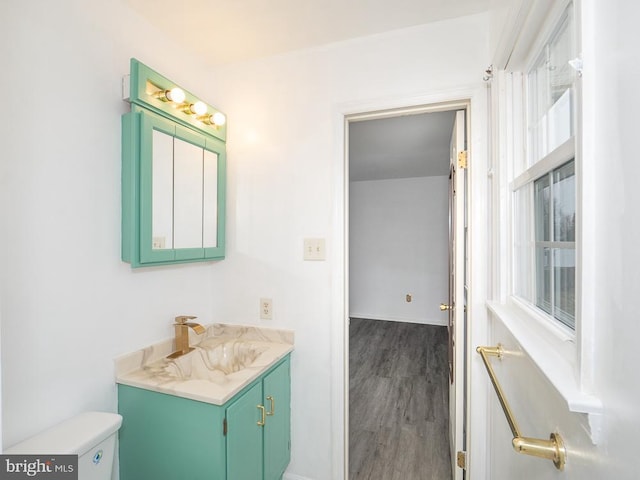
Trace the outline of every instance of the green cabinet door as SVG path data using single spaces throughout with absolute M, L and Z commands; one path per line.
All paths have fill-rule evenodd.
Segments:
M 223 259 L 225 255 L 226 166 L 226 147 L 222 141 L 181 125 L 171 120 L 135 106 L 122 119 L 122 259 L 135 267 L 149 266 Z
M 262 384 L 258 383 L 227 408 L 227 480 L 262 480 L 263 464 L 263 427 L 259 424 L 263 418 L 262 411 L 258 406 L 262 406 Z
M 265 377 L 263 381 L 263 403 L 268 411 L 264 429 L 264 480 L 277 480 L 281 478 L 290 460 L 290 364 L 287 360 Z
M 118 389 L 119 412 L 123 415 L 123 424 L 119 431 L 119 459 L 121 480 L 175 480 L 179 479 L 200 480 L 225 480 L 225 448 L 223 432 L 224 410 L 218 406 L 119 384 Z

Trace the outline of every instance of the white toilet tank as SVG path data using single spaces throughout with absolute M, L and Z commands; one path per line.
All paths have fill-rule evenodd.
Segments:
M 4 454 L 78 454 L 78 480 L 110 480 L 114 463 L 117 432 L 122 422 L 122 417 L 116 413 L 94 412 L 85 412 L 63 422 L 49 429 L 5 450 Z

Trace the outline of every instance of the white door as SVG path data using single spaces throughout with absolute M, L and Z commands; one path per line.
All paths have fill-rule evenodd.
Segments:
M 449 406 L 450 411 L 449 420 L 450 444 L 453 478 L 459 480 L 464 479 L 464 469 L 457 467 L 457 452 L 465 450 L 465 387 L 466 383 L 465 360 L 466 288 L 465 273 L 466 225 L 466 163 L 463 167 L 461 162 L 466 162 L 465 141 L 465 110 L 457 111 L 452 134 L 450 152 L 449 217 L 449 295 L 448 304 L 441 305 L 441 310 L 448 310 L 449 316 L 448 326 L 449 334 L 449 373 L 450 377 Z

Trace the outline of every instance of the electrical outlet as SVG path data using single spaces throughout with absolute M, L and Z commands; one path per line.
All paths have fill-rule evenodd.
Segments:
M 325 260 L 325 238 L 305 238 L 303 242 L 303 249 L 304 247 L 303 258 L 305 260 L 318 261 L 318 260 L 322 261 Z
M 271 320 L 273 315 L 273 307 L 271 298 L 260 298 L 260 318 L 266 320 Z
M 153 237 L 152 240 L 152 249 L 165 249 L 166 239 L 165 237 Z

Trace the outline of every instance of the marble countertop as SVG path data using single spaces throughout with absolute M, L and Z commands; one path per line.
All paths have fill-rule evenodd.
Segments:
M 175 359 L 165 358 L 174 351 L 173 339 L 169 339 L 134 352 L 115 358 L 116 383 L 132 386 L 218 405 L 224 404 L 244 387 L 257 378 L 269 368 L 293 350 L 294 331 L 259 327 L 224 324 L 214 324 L 207 327 L 205 334 L 197 335 L 190 330 L 190 345 L 196 349 Z

